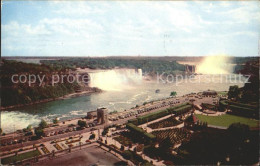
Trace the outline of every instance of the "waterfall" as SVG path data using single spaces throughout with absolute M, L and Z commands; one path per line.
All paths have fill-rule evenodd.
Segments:
M 204 58 L 202 62 L 198 65 L 196 72 L 198 73 L 205 74 L 229 74 L 233 72 L 233 69 L 234 65 L 231 65 L 229 62 L 231 58 L 232 57 L 221 55 L 217 56 L 208 56 Z
M 90 86 L 93 87 L 97 87 L 103 90 L 110 91 L 119 91 L 124 89 L 129 88 L 134 85 L 139 84 L 141 83 L 142 79 L 142 71 L 141 69 L 135 70 L 137 69 L 113 69 L 111 70 L 106 70 L 90 72 L 89 74 L 90 76 Z

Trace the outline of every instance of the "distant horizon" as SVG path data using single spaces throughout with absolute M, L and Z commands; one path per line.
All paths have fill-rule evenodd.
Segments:
M 84 57 L 139 56 L 181 56 L 194 57 L 220 55 L 227 55 L 233 57 L 238 57 L 259 56 L 259 36 L 260 18 L 259 1 L 129 1 L 61 1 L 22 1 L 3 1 L 1 15 L 1 54 L 3 57 L 20 56 L 30 56 L 35 57 L 39 56 L 50 57 L 56 56 L 63 57 Z

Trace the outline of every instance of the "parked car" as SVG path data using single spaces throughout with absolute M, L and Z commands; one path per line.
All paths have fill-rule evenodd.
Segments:
M 90 131 L 98 130 L 96 128 L 91 128 Z

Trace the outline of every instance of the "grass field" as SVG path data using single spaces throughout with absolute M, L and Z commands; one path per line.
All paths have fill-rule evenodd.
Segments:
M 195 115 L 200 121 L 205 122 L 206 122 L 210 125 L 220 126 L 227 127 L 233 123 L 237 123 L 239 122 L 243 124 L 249 125 L 251 127 L 257 127 L 259 122 L 258 120 L 255 120 L 247 118 L 231 115 L 227 114 L 219 116 L 209 116 L 197 114 Z
M 19 154 L 16 156 L 12 156 L 4 158 L 1 160 L 1 164 L 5 164 L 3 165 L 19 161 L 26 159 L 32 158 L 36 156 L 41 155 L 41 154 L 38 150 L 34 150 L 34 151 L 27 152 L 20 154 Z

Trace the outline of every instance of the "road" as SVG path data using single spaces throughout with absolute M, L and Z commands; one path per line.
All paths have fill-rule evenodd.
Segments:
M 79 134 L 87 132 L 90 132 L 93 127 L 89 128 L 86 128 L 82 130 L 69 132 L 68 133 L 60 134 L 48 137 L 43 137 L 42 139 L 31 141 L 26 142 L 22 143 L 18 143 L 13 145 L 1 146 L 0 149 L 2 152 L 11 150 L 21 148 L 25 146 L 28 146 L 36 144 L 40 144 L 43 142 L 60 139 L 67 137 L 73 136 Z M 177 98 L 171 98 L 155 102 L 151 105 L 152 104 L 148 104 L 144 106 L 140 106 L 139 108 L 132 109 L 135 110 L 135 111 L 142 108 L 156 107 L 160 107 L 147 112 L 144 112 L 144 113 L 137 115 L 140 116 L 153 112 L 154 112 L 168 108 L 173 106 L 175 105 L 169 105 L 163 106 L 161 105 L 165 102 L 167 105 L 167 102 L 172 101 L 180 101 L 180 105 L 181 104 L 188 101 L 184 100 L 188 97 L 179 97 Z M 130 116 L 130 117 L 122 119 L 120 119 L 116 121 L 109 121 L 109 123 L 95 126 L 94 128 L 98 129 L 102 129 L 107 125 L 119 124 L 120 125 L 124 124 L 130 119 L 136 118 L 134 116 Z M 211 103 L 212 105 L 212 98 L 208 97 L 207 97 L 200 99 L 196 98 L 192 98 L 196 100 L 194 103 L 198 104 L 205 103 Z

